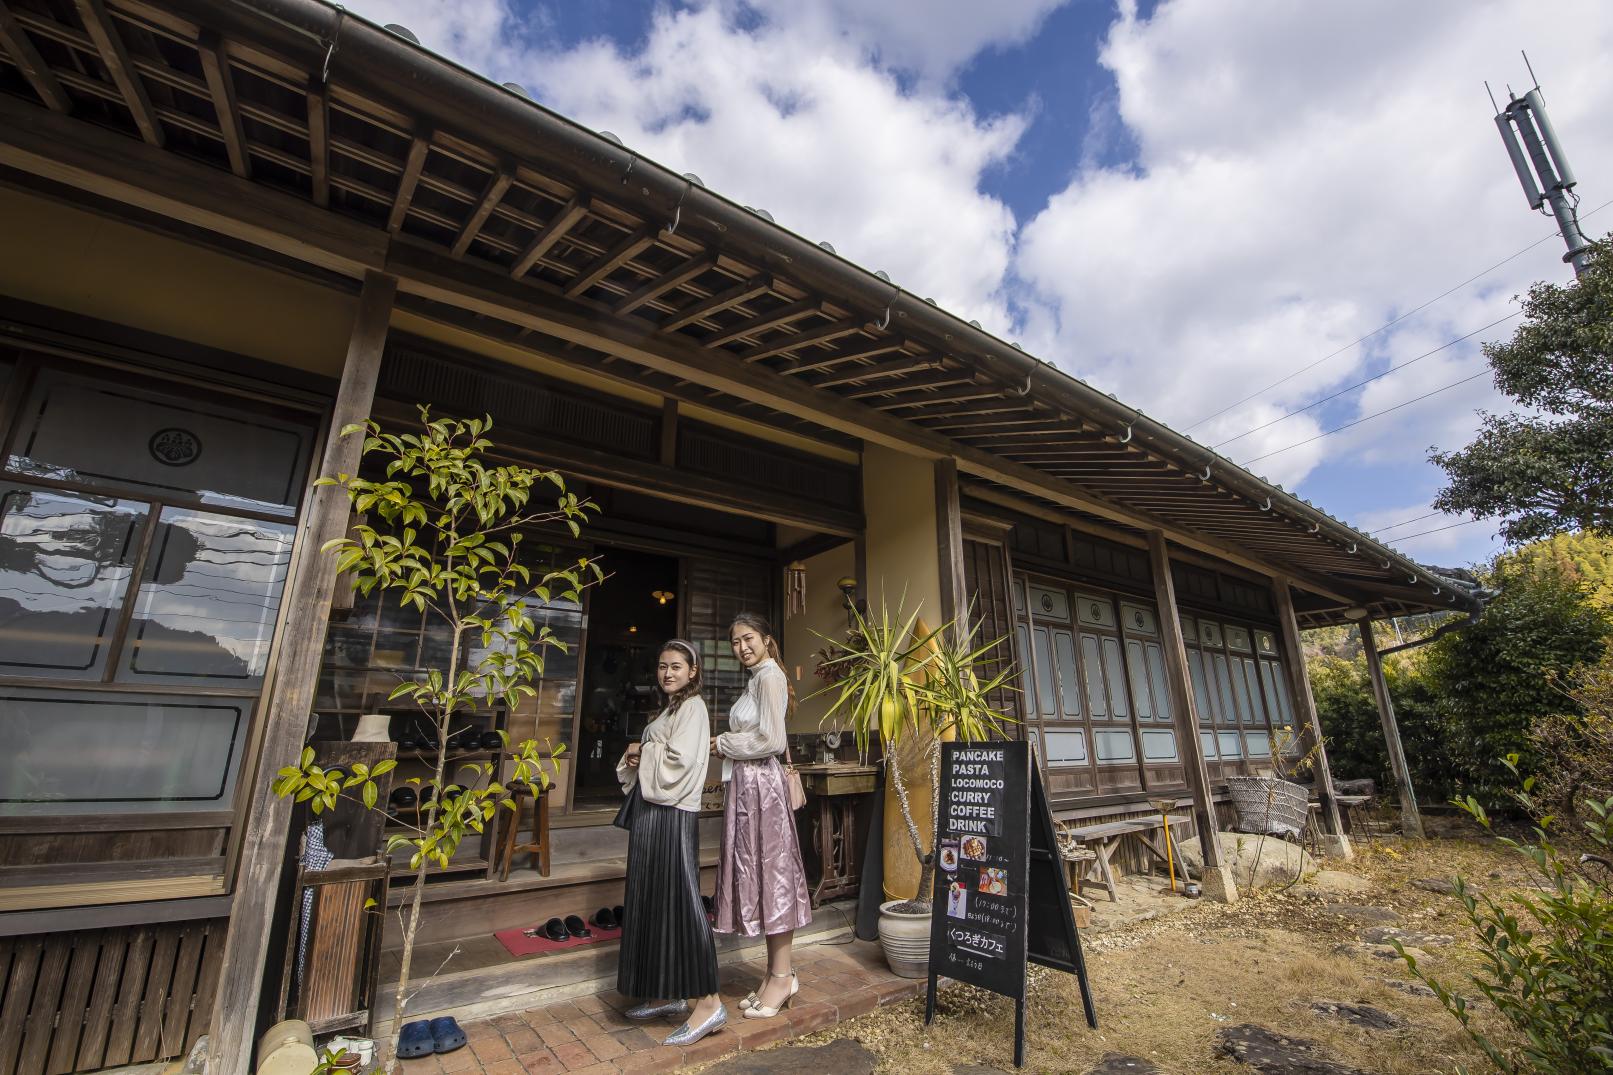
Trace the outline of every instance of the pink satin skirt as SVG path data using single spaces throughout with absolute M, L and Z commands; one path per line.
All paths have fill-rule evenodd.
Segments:
M 734 762 L 726 793 L 722 849 L 717 868 L 713 930 L 747 936 L 771 935 L 798 929 L 811 923 L 812 913 L 793 813 L 790 807 L 783 769 L 776 758 Z

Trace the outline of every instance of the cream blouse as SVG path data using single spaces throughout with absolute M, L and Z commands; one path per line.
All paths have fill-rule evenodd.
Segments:
M 717 736 L 717 751 L 724 759 L 723 780 L 731 778 L 731 760 L 758 760 L 782 754 L 787 746 L 786 719 L 789 697 L 788 675 L 775 659 L 767 658 L 756 666 L 743 693 L 730 710 L 729 725 L 731 730 Z
M 640 763 L 636 770 L 628 766 L 625 753 L 615 769 L 624 792 L 630 792 L 636 782 L 645 801 L 693 812 L 700 811 L 702 791 L 709 761 L 710 721 L 705 701 L 697 694 L 682 702 L 675 712 L 665 710 L 645 728 L 641 741 Z

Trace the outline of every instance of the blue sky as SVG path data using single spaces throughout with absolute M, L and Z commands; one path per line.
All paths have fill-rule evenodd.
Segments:
M 1482 409 L 1504 410 L 1477 348 L 1516 326 L 1514 297 L 1536 279 L 1569 280 L 1551 221 L 1528 212 L 1494 129 L 1481 83 L 1524 85 L 1519 47 L 1528 48 L 1590 210 L 1613 197 L 1613 146 L 1602 134 L 1613 99 L 1613 6 L 1591 0 L 1559 4 L 1554 19 L 1574 34 L 1548 33 L 1534 4 L 1445 0 L 1294 4 L 1260 0 L 883 0 L 703 0 L 697 3 L 355 0 L 358 14 L 411 27 L 424 45 L 490 76 L 523 84 L 540 101 L 728 194 L 960 314 L 1177 427 L 1260 473 L 1427 562 L 1457 564 L 1489 556 L 1494 525 L 1425 516 L 1441 481 L 1426 452 L 1465 444 Z M 1613 227 L 1613 207 L 1586 222 L 1598 235 Z M 1347 392 L 1348 387 L 1401 364 L 1407 367 Z M 1435 303 L 1427 301 L 1510 257 Z

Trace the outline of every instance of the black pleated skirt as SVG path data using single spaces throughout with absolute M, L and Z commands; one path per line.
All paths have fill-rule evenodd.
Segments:
M 634 811 L 630 833 L 624 904 L 625 923 L 619 950 L 618 991 L 626 997 L 650 999 L 695 998 L 718 992 L 718 966 L 713 935 L 704 909 L 699 888 L 699 838 L 697 813 L 640 800 Z

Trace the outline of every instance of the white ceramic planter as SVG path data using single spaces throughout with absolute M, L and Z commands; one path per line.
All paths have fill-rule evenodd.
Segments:
M 888 963 L 893 973 L 905 978 L 923 978 L 927 976 L 932 913 L 928 912 L 900 912 L 892 909 L 907 901 L 890 901 L 880 905 L 879 938 Z

